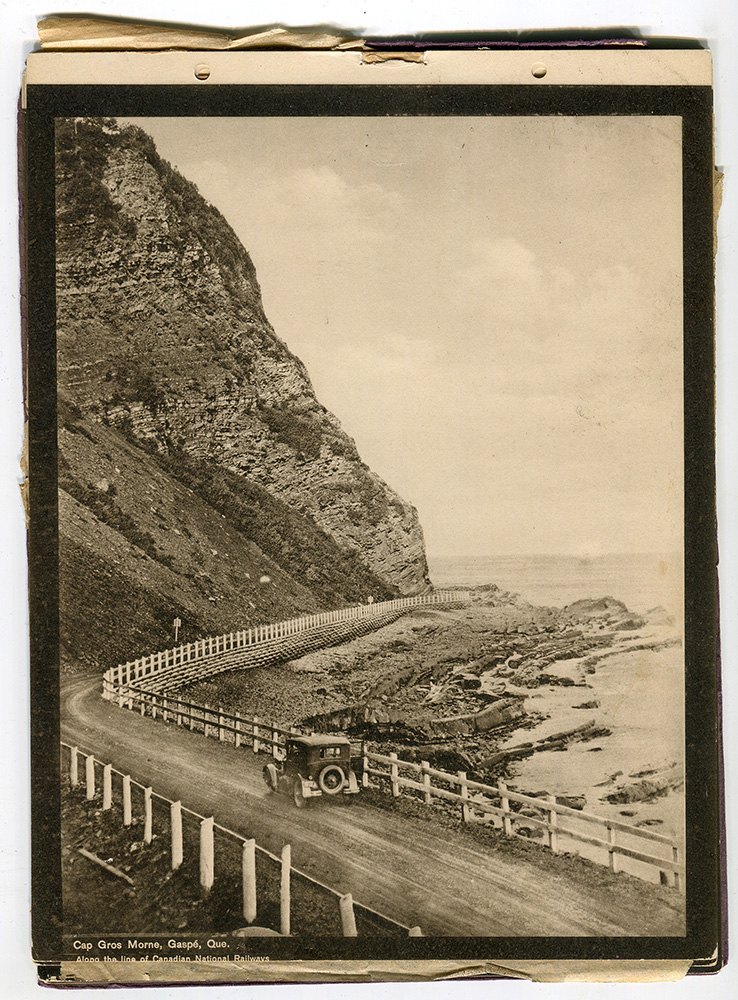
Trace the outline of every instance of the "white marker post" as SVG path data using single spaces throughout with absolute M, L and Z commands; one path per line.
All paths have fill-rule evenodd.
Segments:
M 108 764 L 104 766 L 103 773 L 103 805 L 102 807 L 104 811 L 110 810 L 112 806 L 112 766 Z
M 290 924 L 291 894 L 290 890 L 291 858 L 291 845 L 285 845 L 282 850 L 281 859 L 281 879 L 280 902 L 280 920 L 281 934 L 284 936 L 290 936 L 291 929 Z
M 176 870 L 181 866 L 183 859 L 183 841 L 182 818 L 182 808 L 181 801 L 177 801 L 170 804 L 171 842 L 171 870 Z
M 86 796 L 87 800 L 93 800 L 95 793 L 95 761 L 94 756 L 90 755 L 86 759 Z
M 123 822 L 124 826 L 130 826 L 132 822 L 131 781 L 130 775 L 124 775 L 122 780 L 123 782 Z
M 182 625 L 182 620 L 179 617 L 175 618 L 173 623 L 175 632 L 174 640 L 176 645 L 178 639 L 178 633 L 179 629 Z
M 339 903 L 340 916 L 342 925 L 342 932 L 344 937 L 357 937 L 358 935 L 355 920 L 354 905 L 351 893 L 340 896 Z
M 147 844 L 151 844 L 153 837 L 153 821 L 152 798 L 152 788 L 147 786 L 144 790 L 144 826 L 143 841 Z
M 243 915 L 249 925 L 256 919 L 257 909 L 255 852 L 255 842 L 253 838 L 245 841 L 243 845 L 242 862 L 243 890 Z
M 200 877 L 201 895 L 207 895 L 210 891 L 214 881 L 214 817 L 209 817 L 202 820 L 200 824 Z

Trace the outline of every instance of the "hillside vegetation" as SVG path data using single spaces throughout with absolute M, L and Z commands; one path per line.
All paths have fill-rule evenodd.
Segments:
M 195 186 L 162 160 L 146 132 L 102 118 L 57 121 L 57 318 L 62 639 L 65 661 L 99 667 L 173 643 L 173 618 L 182 619 L 181 641 L 309 611 L 428 590 L 427 564 L 417 513 L 362 462 L 353 441 L 315 397 L 305 366 L 276 335 L 265 316 L 251 258 L 221 214 L 201 197 Z

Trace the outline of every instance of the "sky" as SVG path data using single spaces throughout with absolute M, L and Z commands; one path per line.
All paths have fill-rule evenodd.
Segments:
M 587 556 L 618 552 L 672 552 L 682 546 L 682 473 L 681 126 L 677 117 L 136 119 L 153 137 L 162 156 L 189 178 L 229 221 L 254 261 L 267 315 L 278 334 L 306 364 L 319 400 L 336 414 L 369 466 L 418 509 L 430 557 L 551 553 Z

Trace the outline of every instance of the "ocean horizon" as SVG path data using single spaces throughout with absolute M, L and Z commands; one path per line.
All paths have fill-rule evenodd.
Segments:
M 447 556 L 428 556 L 430 577 L 436 587 L 496 585 L 503 590 L 518 594 L 532 604 L 561 607 L 581 599 L 611 597 L 624 602 L 631 611 L 642 613 L 656 607 L 662 606 L 679 620 L 683 614 L 683 574 L 681 553 L 628 553 L 591 556 L 559 555 Z

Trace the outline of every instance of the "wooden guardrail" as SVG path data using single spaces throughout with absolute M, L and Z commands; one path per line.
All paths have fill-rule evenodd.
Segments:
M 615 872 L 619 870 L 618 857 L 627 857 L 657 868 L 679 888 L 683 879 L 684 869 L 676 842 L 670 837 L 613 819 L 574 809 L 559 803 L 554 795 L 548 795 L 545 799 L 516 792 L 500 779 L 495 786 L 469 779 L 464 771 L 453 774 L 432 768 L 427 760 L 419 763 L 402 760 L 394 753 L 387 755 L 365 750 L 363 771 L 365 785 L 372 775 L 386 782 L 394 798 L 398 797 L 404 787 L 421 793 L 424 803 L 429 805 L 436 799 L 459 804 L 462 821 L 469 822 L 475 813 L 495 817 L 506 836 L 515 836 L 517 826 L 534 826 L 544 831 L 547 845 L 555 854 L 560 850 L 559 838 L 564 837 L 601 848 L 607 855 L 609 867 Z M 617 841 L 617 832 L 664 848 L 669 855 L 665 857 L 644 853 Z M 605 836 L 594 836 L 562 823 L 562 819 L 598 828 Z M 515 809 L 515 805 L 528 807 L 525 812 Z M 442 783 L 443 787 L 433 783 L 433 779 Z
M 280 866 L 280 935 L 289 936 L 291 932 L 291 887 L 293 878 L 297 877 L 337 900 L 343 936 L 356 937 L 356 909 L 371 920 L 407 936 L 423 936 L 419 927 L 410 928 L 354 900 L 350 893 L 343 894 L 291 865 L 291 845 L 285 845 L 278 856 L 261 847 L 251 838 L 246 838 L 216 823 L 213 816 L 205 817 L 135 781 L 131 777 L 96 759 L 93 755 L 82 752 L 78 747 L 62 742 L 61 747 L 69 752 L 69 781 L 72 788 L 83 785 L 87 801 L 95 800 L 101 785 L 102 811 L 113 811 L 114 779 L 120 779 L 121 824 L 130 828 L 134 823 L 133 790 L 137 792 L 143 814 L 143 844 L 151 844 L 154 836 L 154 799 L 169 806 L 169 857 L 171 871 L 179 870 L 184 859 L 183 817 L 187 816 L 199 823 L 199 885 L 203 894 L 209 894 L 215 879 L 215 837 L 223 836 L 242 845 L 242 913 L 247 924 L 252 924 L 257 917 L 257 891 L 256 858 L 257 851 Z
M 619 857 L 629 858 L 656 868 L 679 889 L 683 881 L 684 867 L 679 858 L 679 847 L 673 839 L 655 832 L 560 804 L 552 794 L 543 799 L 511 790 L 502 780 L 492 785 L 473 780 L 461 771 L 454 774 L 433 768 L 425 761 L 419 763 L 403 760 L 394 753 L 386 755 L 371 750 L 362 742 L 361 747 L 363 786 L 369 787 L 372 777 L 380 780 L 373 787 L 385 788 L 398 798 L 405 788 L 417 793 L 431 807 L 438 801 L 458 804 L 463 823 L 490 817 L 506 836 L 520 836 L 520 827 L 531 826 L 544 830 L 545 845 L 556 854 L 561 850 L 560 837 L 599 847 L 612 871 L 620 870 Z M 180 697 L 130 686 L 111 689 L 109 696 L 120 707 L 182 726 L 236 746 L 249 746 L 254 753 L 267 752 L 277 759 L 283 759 L 287 739 L 304 731 L 294 727 L 287 730 L 257 716 L 246 716 L 217 707 L 196 704 Z M 651 849 L 663 849 L 666 856 L 645 853 L 623 842 L 623 836 L 647 843 Z M 580 824 L 586 829 L 577 829 L 575 824 Z
M 141 716 L 145 716 L 182 726 L 237 746 L 250 746 L 255 754 L 266 750 L 276 759 L 282 759 L 287 739 L 292 735 L 299 735 L 303 730 L 293 727 L 287 730 L 254 716 L 247 716 L 206 705 L 199 705 L 180 697 L 128 686 L 115 689 L 110 698 L 120 707 L 139 712 Z
M 450 590 L 324 612 L 201 639 L 112 667 L 104 675 L 104 697 L 109 697 L 114 689 L 137 684 L 151 690 L 168 690 L 203 677 L 235 668 L 243 669 L 294 657 L 343 641 L 384 625 L 418 607 L 440 605 L 448 607 L 460 606 L 469 601 L 469 592 Z

